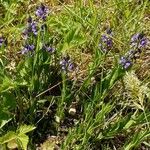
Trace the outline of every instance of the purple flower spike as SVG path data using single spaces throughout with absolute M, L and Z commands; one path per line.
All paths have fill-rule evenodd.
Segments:
M 52 53 L 55 52 L 55 48 L 49 47 L 47 47 L 47 51 Z
M 44 20 L 45 20 L 47 16 L 49 11 L 47 7 L 42 4 L 40 5 L 42 6 L 37 7 L 37 9 L 35 13 L 38 17 Z
M 25 45 L 21 52 L 23 54 L 25 54 L 29 52 L 29 51 L 33 51 L 35 48 L 35 46 L 33 45 Z
M 144 38 L 140 41 L 139 46 L 139 48 L 145 47 L 147 45 L 148 41 L 146 38 Z
M 108 38 L 106 35 L 102 35 L 101 39 L 103 43 L 104 42 L 107 42 Z
M 131 46 L 134 48 L 144 48 L 147 44 L 147 39 L 144 35 L 143 33 L 138 33 L 134 35 L 131 37 Z
M 30 51 L 31 51 L 36 47 L 33 45 L 28 45 L 29 52 Z
M 135 34 L 131 37 L 131 43 L 136 42 L 137 42 L 139 38 L 137 37 L 139 37 L 139 33 Z
M 30 16 L 28 19 L 28 24 L 27 28 L 23 31 L 23 37 L 26 41 L 31 34 L 32 34 L 36 36 L 38 33 L 38 27 L 37 22 L 35 22 Z
M 127 69 L 131 67 L 132 65 L 133 64 L 129 61 L 128 61 L 124 64 L 123 68 L 124 66 L 124 69 Z
M 113 44 L 112 38 L 107 35 L 113 36 L 112 35 L 112 30 L 111 29 L 107 29 L 106 32 L 108 34 L 103 34 L 101 37 L 99 46 L 102 51 L 105 52 L 106 52 L 112 48 Z
M 108 52 L 106 51 L 110 50 L 113 45 L 112 39 L 106 36 L 107 35 L 102 35 L 101 41 L 99 45 L 101 49 L 103 52 Z
M 68 62 L 64 59 L 63 58 L 60 62 L 60 63 L 62 70 L 65 70 L 63 71 L 67 70 L 67 66 Z
M 0 48 L 2 46 L 5 41 L 3 37 L 0 37 Z
M 120 64 L 123 68 L 124 69 L 126 70 L 132 66 L 132 63 L 125 57 L 121 57 L 120 60 Z
M 107 41 L 107 45 L 108 47 L 112 47 L 113 44 L 111 39 L 108 39 Z
M 34 20 L 33 22 L 29 24 L 29 29 L 31 29 L 32 33 L 35 35 L 39 34 L 38 33 L 37 24 Z
M 126 57 L 121 57 L 120 60 L 120 64 L 123 64 L 123 66 L 126 62 Z
M 133 61 L 134 61 L 140 57 L 140 54 L 145 46 L 147 45 L 148 41 L 148 40 L 144 35 L 143 33 L 136 33 L 138 34 L 134 34 L 131 39 L 131 50 L 128 51 L 125 55 L 126 56 L 121 57 L 120 60 L 120 64 L 123 68 L 123 69 L 127 70 L 129 68 L 133 65 Z
M 68 69 L 69 71 L 73 71 L 75 68 L 75 64 L 71 62 L 70 64 L 69 62 Z
M 74 63 L 71 61 L 69 56 L 64 57 L 60 62 L 60 65 L 62 69 L 62 70 L 67 71 L 73 71 L 75 68 L 75 63 Z
M 42 49 L 48 52 L 53 53 L 55 52 L 55 48 L 47 45 L 46 43 L 45 46 L 44 44 Z

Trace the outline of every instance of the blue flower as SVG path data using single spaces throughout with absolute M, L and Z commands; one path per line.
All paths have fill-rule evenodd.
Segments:
M 67 57 L 63 57 L 63 58 L 60 62 L 60 63 L 62 70 L 67 71 L 73 71 L 75 68 L 75 63 L 72 62 L 69 56 L 65 56 Z
M 38 7 L 37 8 L 37 9 L 35 13 L 38 17 L 44 20 L 45 20 L 47 16 L 49 11 L 47 7 L 42 4 Z
M 34 20 L 30 25 L 29 23 L 29 27 L 34 35 L 37 35 L 38 33 L 38 29 L 37 24 Z
M 139 48 L 144 48 L 147 44 L 148 40 L 147 39 L 144 35 L 143 33 L 136 33 L 138 34 L 134 34 L 131 38 L 131 44 L 132 48 L 136 48 L 134 49 Z
M 7 42 L 5 38 L 4 37 L 0 37 L 0 47 L 4 44 L 6 47 L 7 43 Z
M 55 52 L 55 48 L 47 45 L 46 43 L 45 46 L 44 44 L 42 49 L 48 52 L 53 53 Z
M 146 46 L 148 42 L 148 39 L 144 38 L 142 38 L 139 44 L 139 48 L 142 48 Z
M 127 70 L 129 68 L 132 66 L 132 62 L 125 57 L 121 57 L 120 60 L 120 65 L 122 65 L 123 69 Z
M 66 61 L 64 57 L 60 62 L 60 63 L 62 70 L 67 70 L 67 66 L 68 62 L 67 59 Z
M 30 36 L 28 35 L 32 34 L 36 36 L 38 33 L 38 27 L 37 22 L 32 19 L 32 17 L 29 17 L 28 19 L 28 23 L 27 27 L 23 32 L 23 37 L 25 40 Z
M 32 52 L 35 48 L 36 47 L 32 44 L 33 45 L 25 45 L 22 50 L 21 53 L 24 54 L 28 53 L 30 50 Z
M 132 62 L 136 60 L 136 59 L 140 57 L 140 53 L 141 53 L 143 48 L 147 45 L 148 41 L 146 37 L 145 37 L 143 33 L 136 33 L 138 34 L 134 34 L 131 38 L 131 49 L 125 54 L 126 55 L 120 58 L 120 62 L 119 62 L 120 64 L 125 70 L 131 67 L 132 66 Z
M 3 37 L 0 37 L 0 48 L 4 42 L 5 41 Z
M 68 64 L 68 69 L 69 71 L 73 71 L 75 68 L 75 63 L 71 62 Z
M 129 61 L 128 61 L 124 64 L 123 68 L 124 66 L 124 69 L 127 69 L 131 67 L 132 65 L 133 64 Z
M 136 34 L 134 34 L 131 38 L 131 43 L 136 42 L 138 41 L 141 36 L 138 36 L 141 34 L 138 33 Z
M 36 21 L 34 21 L 30 16 L 28 19 L 28 23 L 27 32 L 30 33 L 34 33 L 32 34 L 37 35 L 38 31 L 38 26 Z
M 101 37 L 99 46 L 102 51 L 105 52 L 106 52 L 112 48 L 113 44 L 112 38 L 109 36 L 112 36 L 112 30 L 111 29 L 107 29 L 106 32 L 108 34 L 103 34 Z

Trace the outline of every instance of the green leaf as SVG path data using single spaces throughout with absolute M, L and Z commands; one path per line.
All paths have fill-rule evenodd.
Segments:
M 15 132 L 11 131 L 8 132 L 8 133 L 1 137 L 0 138 L 0 144 L 4 144 L 8 142 L 17 138 L 17 134 Z
M 18 134 L 20 135 L 25 134 L 35 129 L 37 127 L 35 127 L 31 125 L 24 125 L 20 126 L 20 127 L 17 131 Z
M 130 140 L 130 142 L 126 143 L 124 147 L 124 150 L 131 150 L 131 149 L 136 147 L 145 139 L 149 137 L 150 137 L 150 132 L 148 131 L 139 131 L 141 132 L 136 132 Z
M 16 146 L 16 143 L 13 141 L 19 140 L 19 144 L 22 149 L 27 150 L 27 145 L 29 141 L 29 137 L 26 135 L 24 134 L 27 133 L 35 129 L 35 127 L 31 125 L 22 125 L 17 131 L 16 133 L 12 131 L 10 131 L 6 134 L 4 136 L 0 137 L 0 144 L 2 145 L 6 143 L 8 143 L 8 145 L 9 147 Z
M 16 100 L 14 95 L 10 92 L 6 92 L 2 93 L 2 94 L 5 108 L 9 108 L 9 111 L 11 108 L 11 110 L 15 108 L 16 108 Z
M 129 120 L 125 126 L 124 125 L 124 129 L 129 129 L 132 125 L 136 123 L 137 122 L 133 120 Z
M 23 134 L 22 134 L 18 136 L 18 138 L 20 141 L 21 148 L 24 150 L 27 150 L 27 146 L 29 141 L 29 137 L 27 135 Z
M 7 120 L 0 120 L 0 129 L 6 125 L 12 118 L 8 119 L 7 117 Z
M 11 89 L 14 89 L 15 88 L 15 84 L 14 81 L 13 81 L 9 78 L 5 76 L 5 79 L 4 77 L 3 82 L 0 87 L 0 92 L 5 92 Z

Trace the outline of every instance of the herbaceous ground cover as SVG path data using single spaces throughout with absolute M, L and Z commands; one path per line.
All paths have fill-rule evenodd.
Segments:
M 45 0 L 41 1 L 19 0 L 1 0 L 0 3 L 0 150 L 15 149 L 22 150 L 53 150 L 51 149 L 63 150 L 146 150 L 150 149 L 150 4 L 149 0 L 73 0 Z

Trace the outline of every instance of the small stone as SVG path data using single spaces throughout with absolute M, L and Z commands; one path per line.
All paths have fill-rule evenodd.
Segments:
M 74 115 L 76 114 L 76 109 L 74 108 L 70 108 L 69 110 L 69 114 Z
M 94 84 L 96 83 L 95 77 L 91 77 L 91 83 Z
M 56 116 L 55 119 L 56 122 L 59 123 L 60 123 L 60 117 Z

